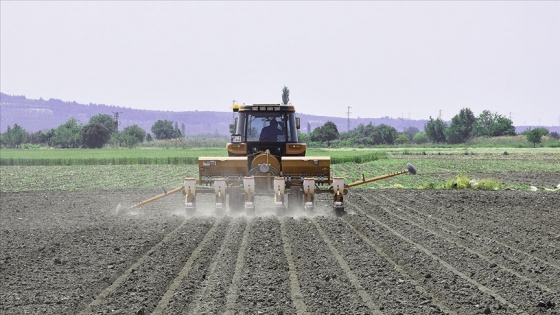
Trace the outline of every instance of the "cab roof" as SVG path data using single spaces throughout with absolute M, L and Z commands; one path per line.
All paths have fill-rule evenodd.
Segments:
M 240 105 L 234 104 L 233 109 L 234 113 L 239 111 L 242 112 L 295 112 L 295 108 L 293 105 L 273 104 L 260 104 L 244 105 L 246 104 Z

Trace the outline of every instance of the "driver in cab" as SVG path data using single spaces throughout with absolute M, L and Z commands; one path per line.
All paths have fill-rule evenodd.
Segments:
M 259 140 L 265 142 L 274 142 L 278 140 L 278 136 L 283 134 L 282 130 L 278 128 L 278 122 L 274 119 L 273 118 L 270 122 L 269 126 L 264 127 L 261 132 Z

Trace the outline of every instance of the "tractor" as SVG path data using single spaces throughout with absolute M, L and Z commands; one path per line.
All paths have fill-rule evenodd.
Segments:
M 234 103 L 233 112 L 237 114 L 235 121 L 235 131 L 231 136 L 231 141 L 226 146 L 228 157 L 198 157 L 199 171 L 198 178 L 185 178 L 183 186 L 134 205 L 131 209 L 180 191 L 184 194 L 187 214 L 192 215 L 196 210 L 198 193 L 213 193 L 215 197 L 215 207 L 217 215 L 223 215 L 226 211 L 235 212 L 245 211 L 247 215 L 255 215 L 255 197 L 261 195 L 271 196 L 277 215 L 282 215 L 303 209 L 307 213 L 312 213 L 315 206 L 315 195 L 319 193 L 331 194 L 334 213 L 338 216 L 344 215 L 344 197 L 351 187 L 407 173 L 414 175 L 417 170 L 409 163 L 406 170 L 361 180 L 346 185 L 342 177 L 332 177 L 330 156 L 306 156 L 307 144 L 299 142 L 297 130 L 301 128 L 294 105 L 270 104 L 239 105 Z M 124 209 L 120 204 L 116 212 L 121 213 Z

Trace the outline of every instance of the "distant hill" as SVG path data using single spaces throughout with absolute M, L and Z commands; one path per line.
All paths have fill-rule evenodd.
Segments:
M 76 118 L 82 123 L 87 123 L 92 116 L 100 114 L 107 114 L 113 116 L 114 113 L 119 112 L 119 129 L 136 124 L 148 132 L 156 121 L 166 119 L 185 125 L 186 135 L 212 134 L 229 135 L 229 125 L 233 120 L 233 112 L 191 111 L 176 112 L 170 111 L 144 110 L 98 104 L 82 104 L 54 99 L 45 100 L 41 99 L 28 99 L 24 96 L 16 96 L 0 93 L 0 108 L 1 114 L 0 131 L 4 132 L 8 126 L 12 126 L 16 123 L 29 132 L 55 128 L 62 124 L 72 117 Z M 385 117 L 381 118 L 350 118 L 351 128 L 355 128 L 359 123 L 367 124 L 371 122 L 375 125 L 384 124 L 390 125 L 401 131 L 408 127 L 415 127 L 422 131 L 427 120 L 412 120 Z M 309 115 L 297 113 L 301 120 L 301 132 L 308 133 L 308 124 L 310 131 L 328 121 L 333 121 L 341 132 L 347 131 L 348 120 L 345 118 Z
M 87 123 L 91 117 L 100 114 L 115 115 L 113 114 L 119 112 L 119 130 L 135 124 L 151 134 L 151 126 L 158 120 L 166 120 L 176 121 L 180 127 L 183 122 L 188 135 L 217 133 L 226 135 L 229 129 L 229 125 L 232 121 L 232 114 L 223 112 L 198 111 L 188 112 L 179 112 L 148 110 L 143 110 L 98 104 L 81 104 L 74 102 L 68 102 L 56 99 L 42 100 L 28 99 L 23 96 L 12 96 L 0 93 L 0 109 L 1 117 L 0 122 L 1 132 L 5 131 L 8 125 L 12 125 L 16 123 L 29 132 L 33 132 L 41 130 L 46 130 L 57 127 L 73 117 L 83 124 Z
M 179 128 L 184 123 L 186 135 L 216 134 L 225 136 L 229 135 L 229 125 L 233 120 L 232 112 L 192 111 L 175 112 L 171 111 L 143 110 L 99 104 L 82 104 L 54 99 L 45 100 L 41 99 L 29 99 L 24 96 L 16 96 L 0 93 L 0 132 L 5 132 L 8 126 L 12 126 L 16 123 L 29 132 L 33 132 L 55 128 L 73 117 L 83 124 L 87 123 L 92 116 L 100 114 L 112 115 L 119 112 L 119 130 L 135 124 L 151 134 L 151 127 L 158 120 L 170 120 L 178 123 Z M 353 129 L 361 123 L 366 124 L 371 123 L 375 125 L 386 124 L 394 127 L 398 132 L 410 127 L 415 127 L 422 131 L 428 120 L 414 120 L 398 118 L 382 117 L 380 118 L 350 118 L 350 128 Z M 335 122 L 340 132 L 347 131 L 348 122 L 347 118 L 310 115 L 297 113 L 301 120 L 301 131 L 307 133 L 329 121 Z M 560 127 L 549 127 L 550 131 L 560 131 Z M 530 126 L 519 126 L 517 131 L 526 129 Z

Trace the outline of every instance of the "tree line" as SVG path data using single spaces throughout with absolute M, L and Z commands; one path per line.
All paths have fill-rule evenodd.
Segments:
M 355 128 L 347 132 L 340 133 L 335 123 L 330 121 L 312 130 L 309 134 L 299 133 L 300 142 L 309 142 L 324 143 L 329 147 L 333 141 L 337 141 L 337 146 L 346 147 L 404 144 L 408 143 L 421 144 L 430 142 L 437 144 L 443 143 L 454 144 L 467 143 L 475 137 L 487 137 L 510 136 L 516 135 L 515 129 L 511 120 L 504 116 L 484 110 L 479 116 L 475 116 L 469 108 L 463 108 L 448 124 L 440 118 L 434 119 L 431 116 L 421 132 L 417 127 L 408 127 L 402 132 L 398 132 L 394 127 L 384 124 L 376 125 L 370 124 L 360 124 Z M 151 135 L 135 124 L 127 127 L 118 132 L 117 123 L 112 116 L 105 114 L 99 114 L 91 117 L 87 124 L 81 125 L 77 119 L 72 118 L 56 128 L 45 131 L 41 131 L 30 133 L 17 124 L 7 127 L 7 131 L 0 135 L 0 146 L 11 148 L 18 148 L 25 144 L 39 145 L 62 148 L 100 148 L 108 144 L 114 146 L 133 147 L 146 141 L 184 138 L 184 124 L 179 128 L 178 123 L 168 120 L 157 120 L 151 127 Z M 560 138 L 557 132 L 550 133 L 546 128 L 534 128 L 523 132 L 527 139 L 534 147 L 542 141 L 542 136 L 549 136 L 555 140 Z M 284 102 L 289 101 L 289 90 L 285 87 L 282 97 Z
M 440 118 L 434 119 L 430 117 L 423 130 L 413 127 L 406 128 L 403 132 L 399 132 L 393 127 L 385 124 L 375 125 L 371 123 L 366 125 L 361 124 L 348 132 L 339 133 L 337 126 L 333 122 L 329 121 L 322 126 L 316 128 L 308 135 L 300 134 L 300 140 L 326 143 L 328 147 L 333 140 L 338 140 L 338 146 L 342 147 L 384 145 L 411 143 L 421 144 L 430 142 L 437 144 L 441 143 L 456 144 L 467 143 L 475 137 L 485 137 L 516 136 L 512 120 L 502 115 L 485 110 L 478 116 L 475 116 L 469 108 L 462 108 L 458 114 L 454 116 L 449 125 Z M 560 136 L 556 131 L 551 133 L 545 128 L 535 128 L 522 132 L 533 146 L 542 142 L 542 136 L 550 136 L 554 139 L 558 140 Z
M 105 114 L 99 114 L 91 117 L 87 124 L 81 125 L 77 119 L 72 118 L 56 128 L 45 131 L 39 131 L 30 133 L 17 124 L 12 126 L 8 126 L 6 132 L 0 134 L 0 145 L 3 147 L 14 148 L 18 148 L 25 144 L 40 145 L 51 147 L 66 148 L 100 148 L 108 144 L 115 146 L 132 147 L 145 141 L 151 141 L 154 139 L 168 139 L 183 138 L 183 133 L 179 128 L 177 122 L 173 122 L 169 120 L 157 120 L 151 128 L 153 136 L 138 126 L 134 125 L 126 127 L 122 131 L 118 131 L 117 123 L 112 116 Z

